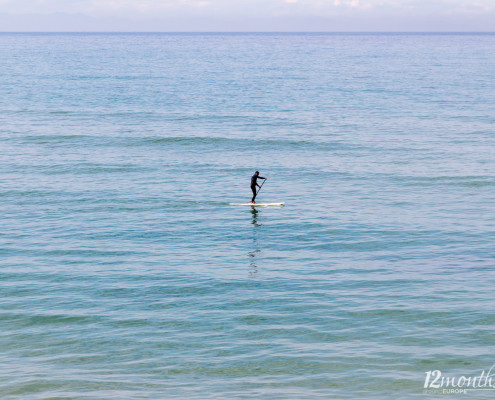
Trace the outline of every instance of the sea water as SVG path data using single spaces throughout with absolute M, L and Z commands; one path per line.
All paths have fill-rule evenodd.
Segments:
M 495 244 L 495 34 L 0 34 L 0 398 L 5 399 L 320 399 L 429 397 L 445 387 L 430 385 L 438 372 L 448 377 L 475 376 L 495 365 Z M 286 202 L 285 208 L 254 208 L 229 205 L 250 200 L 250 178 L 256 169 L 268 179 L 257 197 L 260 202 Z M 493 398 L 493 391 L 470 390 L 470 398 Z

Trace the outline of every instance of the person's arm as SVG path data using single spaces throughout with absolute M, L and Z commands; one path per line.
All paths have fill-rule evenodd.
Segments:
M 259 176 L 258 175 L 258 179 L 262 179 L 266 180 L 268 178 L 266 178 Z M 258 184 L 257 183 L 258 188 L 260 188 L 262 187 Z

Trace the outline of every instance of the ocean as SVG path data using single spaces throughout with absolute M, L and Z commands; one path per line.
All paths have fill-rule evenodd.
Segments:
M 467 385 L 467 377 L 491 376 L 495 350 L 495 34 L 0 34 L 0 398 L 5 399 L 379 399 L 438 398 L 493 398 L 495 385 Z M 230 205 L 251 200 L 250 179 L 255 170 L 268 179 L 257 197 L 258 202 L 285 202 L 285 207 L 255 208 Z M 456 388 L 439 378 L 466 379 Z

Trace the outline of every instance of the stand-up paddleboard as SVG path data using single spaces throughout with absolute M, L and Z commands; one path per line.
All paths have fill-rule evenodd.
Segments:
M 261 207 L 271 206 L 280 207 L 284 207 L 285 202 L 277 203 L 253 203 L 249 202 L 247 203 L 230 203 L 230 205 L 244 206 Z

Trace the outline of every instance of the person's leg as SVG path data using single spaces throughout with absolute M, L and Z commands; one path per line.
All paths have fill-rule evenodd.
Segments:
M 255 202 L 256 192 L 256 187 L 251 187 L 252 193 L 253 191 L 253 196 L 251 202 Z

